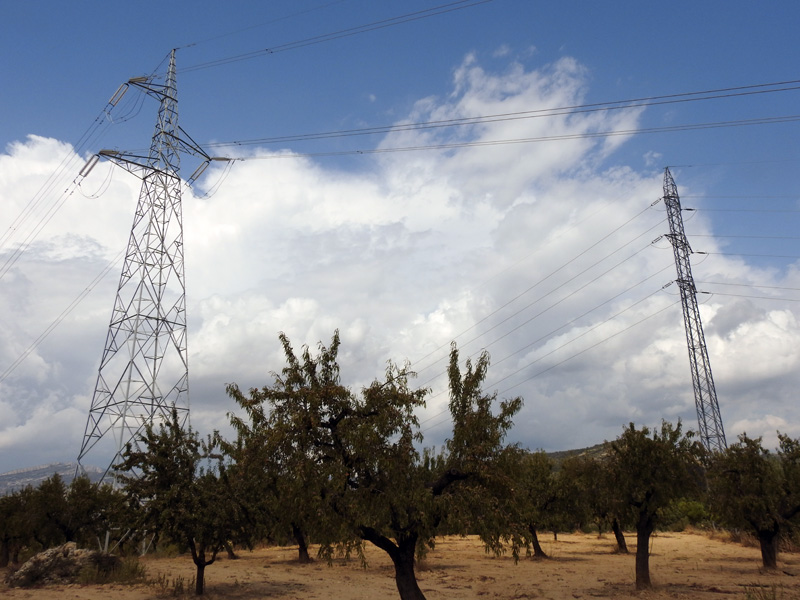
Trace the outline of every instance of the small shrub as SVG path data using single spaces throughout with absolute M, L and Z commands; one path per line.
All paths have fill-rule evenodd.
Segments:
M 750 532 L 735 529 L 730 531 L 730 540 L 735 543 L 737 543 L 745 547 L 761 547 L 756 537 Z
M 795 590 L 787 591 L 785 587 L 773 585 L 768 587 L 753 585 L 755 586 L 745 588 L 745 600 L 800 600 L 800 591 Z
M 188 580 L 181 576 L 171 578 L 161 573 L 156 579 L 149 581 L 149 585 L 155 588 L 158 596 L 165 597 L 181 598 L 194 596 L 194 592 L 196 580 L 193 577 Z
M 690 500 L 682 498 L 673 502 L 660 513 L 661 521 L 659 528 L 664 531 L 674 531 L 672 532 L 684 531 L 688 526 L 697 527 L 704 527 L 708 525 L 712 516 L 704 503 L 694 500 Z
M 141 565 L 136 557 L 126 557 L 123 561 L 114 555 L 103 554 L 93 558 L 93 564 L 83 568 L 78 576 L 77 582 L 83 584 L 105 584 L 109 583 L 130 584 L 140 583 L 146 580 L 146 568 Z
M 174 558 L 180 556 L 184 551 L 179 545 L 172 543 L 161 543 L 156 546 L 153 553 L 155 557 L 162 558 Z

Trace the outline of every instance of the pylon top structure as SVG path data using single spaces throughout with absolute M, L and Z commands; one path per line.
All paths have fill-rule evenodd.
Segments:
M 136 86 L 159 101 L 158 117 L 148 156 L 144 157 L 106 150 L 100 151 L 99 155 L 115 162 L 141 178 L 142 184 L 129 239 L 78 461 L 79 471 L 87 455 L 101 440 L 111 434 L 114 440 L 113 457 L 105 472 L 104 477 L 119 459 L 127 444 L 135 445 L 146 424 L 170 417 L 172 411 L 177 410 L 182 424 L 189 416 L 189 392 L 186 302 L 180 168 L 180 151 L 189 151 L 209 159 L 194 143 L 182 140 L 178 120 L 175 55 L 173 49 L 164 85 L 155 83 L 152 78 L 139 77 L 129 80 L 125 86 Z
M 693 383 L 700 438 L 704 446 L 711 451 L 723 451 L 727 446 L 707 349 L 696 296 L 696 289 L 691 272 L 690 255 L 692 251 L 685 234 L 678 191 L 670 170 L 666 167 L 663 188 L 663 199 L 666 207 L 670 232 L 667 236 L 673 248 L 683 312 L 686 337 Z

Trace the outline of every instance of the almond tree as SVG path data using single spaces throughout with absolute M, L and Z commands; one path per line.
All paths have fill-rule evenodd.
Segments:
M 562 466 L 561 475 L 571 480 L 577 489 L 577 494 L 582 498 L 581 509 L 595 519 L 599 529 L 602 533 L 604 527 L 610 527 L 614 534 L 618 552 L 622 554 L 629 554 L 627 544 L 623 532 L 621 518 L 629 513 L 626 506 L 621 506 L 619 500 L 614 492 L 616 484 L 608 457 L 576 456 L 567 459 Z
M 29 515 L 26 510 L 26 504 L 33 490 L 30 486 L 24 490 L 18 490 L 0 497 L 0 568 L 4 568 L 12 564 L 19 563 L 20 552 L 32 541 L 31 523 L 28 519 Z
M 709 496 L 715 510 L 725 523 L 734 527 L 748 528 L 755 533 L 759 541 L 763 566 L 767 568 L 777 568 L 779 535 L 788 529 L 793 521 L 800 513 L 800 441 L 779 433 L 779 449 L 774 454 L 763 447 L 761 438 L 752 439 L 741 433 L 738 443 L 732 444 L 726 451 L 713 455 L 710 459 L 709 479 L 710 491 Z
M 450 384 L 450 412 L 453 419 L 453 434 L 441 452 L 419 449 L 422 438 L 414 411 L 422 407 L 429 390 L 409 387 L 409 371 L 389 363 L 383 382 L 376 380 L 356 395 L 341 384 L 338 363 L 339 336 L 337 331 L 328 349 L 321 344 L 315 357 L 306 346 L 298 358 L 285 334 L 280 336 L 287 363 L 272 385 L 250 393 L 250 397 L 232 394 L 248 413 L 270 424 L 264 439 L 287 456 L 283 458 L 293 471 L 309 476 L 310 485 L 292 491 L 282 505 L 286 510 L 315 516 L 310 531 L 321 544 L 323 554 L 330 555 L 337 542 L 347 544 L 354 541 L 371 543 L 389 554 L 395 569 L 395 580 L 401 600 L 425 600 L 416 580 L 415 557 L 433 543 L 435 535 L 454 530 L 465 530 L 497 506 L 490 499 L 500 491 L 510 489 L 502 474 L 504 457 L 512 450 L 502 443 L 522 400 L 499 402 L 497 415 L 493 414 L 496 398 L 480 391 L 488 366 L 488 355 L 483 354 L 474 365 L 467 360 L 464 374 L 460 371 L 457 350 L 453 345 L 448 373 Z M 240 431 L 254 431 L 252 416 L 250 425 Z
M 196 568 L 195 595 L 203 595 L 205 587 L 205 568 L 215 562 L 217 555 L 231 535 L 234 520 L 231 514 L 231 499 L 226 487 L 216 471 L 201 466 L 213 453 L 209 446 L 201 442 L 196 432 L 190 428 L 181 428 L 177 412 L 173 410 L 171 418 L 157 427 L 147 424 L 137 446 L 128 443 L 122 457 L 122 462 L 115 466 L 120 481 L 133 504 L 140 509 L 139 528 L 157 531 L 160 535 L 182 544 L 189 549 Z
M 643 427 L 637 430 L 632 422 L 611 445 L 611 466 L 616 500 L 630 511 L 636 528 L 637 540 L 635 567 L 637 589 L 644 589 L 652 587 L 649 568 L 649 542 L 658 520 L 659 512 L 680 497 L 689 496 L 698 491 L 702 474 L 700 463 L 703 453 L 702 445 L 692 440 L 693 432 L 682 433 L 680 420 L 676 426 L 663 421 L 660 430 Z

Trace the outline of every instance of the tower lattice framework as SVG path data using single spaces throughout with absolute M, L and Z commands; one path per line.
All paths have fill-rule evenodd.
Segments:
M 701 441 L 709 451 L 723 451 L 727 446 L 707 349 L 696 296 L 696 289 L 691 271 L 690 256 L 692 251 L 685 234 L 680 201 L 676 185 L 670 171 L 666 167 L 663 188 L 663 199 L 666 207 L 670 232 L 668 237 L 673 248 L 677 275 L 677 282 L 680 292 L 698 422 Z
M 82 444 L 78 457 L 78 469 L 82 468 L 84 458 L 105 436 L 113 435 L 115 454 L 105 473 L 117 462 L 128 443 L 135 445 L 146 424 L 170 417 L 173 410 L 177 411 L 182 425 L 189 417 L 189 394 L 186 303 L 179 150 L 187 148 L 180 138 L 177 107 L 175 53 L 173 49 L 164 85 L 157 84 L 150 78 L 135 78 L 128 81 L 159 101 L 158 117 L 148 156 L 138 156 L 105 150 L 98 153 L 140 177 L 142 184 L 125 256 Z

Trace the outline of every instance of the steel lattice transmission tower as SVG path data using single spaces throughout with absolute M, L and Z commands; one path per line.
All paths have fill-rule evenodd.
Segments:
M 680 201 L 676 185 L 668 167 L 666 167 L 663 188 L 663 199 L 666 207 L 670 232 L 667 236 L 673 248 L 683 312 L 686 337 L 693 383 L 699 430 L 702 443 L 709 451 L 723 451 L 727 446 L 721 418 L 696 296 L 696 288 L 692 276 L 690 260 L 691 248 L 685 235 Z
M 158 117 L 148 156 L 137 156 L 103 149 L 98 155 L 113 161 L 141 178 L 142 183 L 83 440 L 78 458 L 78 470 L 89 451 L 105 436 L 113 435 L 115 455 L 105 472 L 118 460 L 127 443 L 135 444 L 145 425 L 169 417 L 174 408 L 178 412 L 181 423 L 185 423 L 189 414 L 189 394 L 186 302 L 180 168 L 180 150 L 205 155 L 196 145 L 183 141 L 178 123 L 175 58 L 173 49 L 164 85 L 155 83 L 151 77 L 130 79 L 125 86 L 136 86 L 159 101 Z

